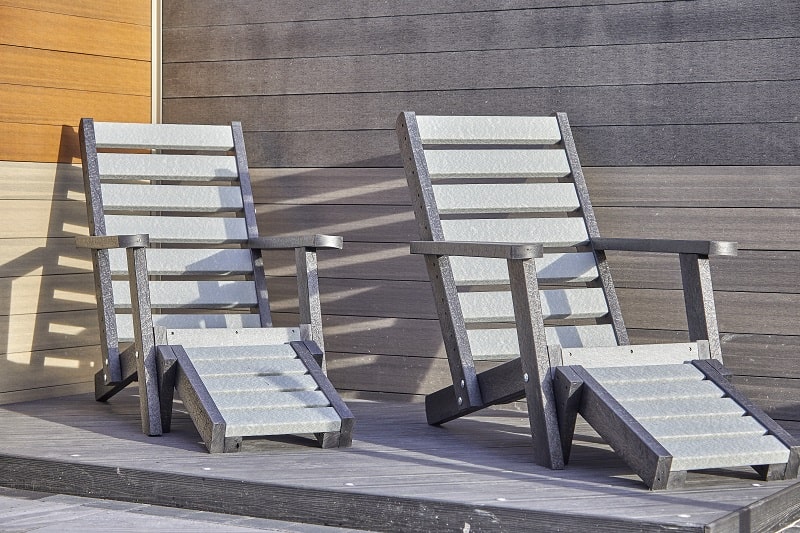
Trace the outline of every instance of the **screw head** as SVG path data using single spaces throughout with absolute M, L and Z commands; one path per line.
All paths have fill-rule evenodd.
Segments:
M 524 373 L 523 378 L 523 379 L 525 383 L 529 382 L 529 377 L 528 373 Z
M 462 379 L 460 382 L 460 384 L 461 388 L 465 388 L 465 380 Z
M 463 405 L 463 399 L 462 397 L 458 397 L 458 401 L 457 401 L 459 406 Z

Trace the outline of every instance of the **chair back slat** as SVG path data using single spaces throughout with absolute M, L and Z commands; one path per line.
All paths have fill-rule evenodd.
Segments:
M 567 283 L 587 283 L 597 279 L 599 275 L 593 254 L 589 252 L 577 253 L 548 253 L 536 261 L 537 274 L 540 284 Z M 507 261 L 500 259 L 486 258 L 452 257 L 450 261 L 455 281 L 459 285 L 509 285 L 509 279 Z
M 457 219 L 441 221 L 446 240 L 461 241 L 519 243 L 541 243 L 547 247 L 567 247 L 587 244 L 589 240 L 585 225 L 582 218 L 549 218 L 481 219 Z
M 139 211 L 208 212 L 212 213 L 241 211 L 243 206 L 241 193 L 238 186 L 209 186 L 199 187 L 195 186 L 103 183 L 101 189 L 106 210 Z
M 229 126 L 186 125 L 170 124 L 134 124 L 128 123 L 94 122 L 96 148 L 101 149 L 105 148 L 122 149 L 200 150 L 213 151 L 228 151 L 233 149 L 234 145 L 232 132 Z
M 522 213 L 569 212 L 580 209 L 580 204 L 574 186 L 568 183 L 528 183 L 524 184 L 482 184 L 460 185 L 432 185 L 440 214 Z
M 436 150 L 426 150 L 426 160 L 431 180 L 456 179 L 489 179 L 493 181 L 510 178 L 562 178 L 569 175 L 570 169 L 565 153 L 561 150 L 457 150 Z
M 147 256 L 148 270 L 151 275 L 222 275 L 226 274 L 239 275 L 244 275 L 252 273 L 253 265 L 250 251 L 245 249 L 197 249 L 175 248 L 152 248 L 147 250 Z M 111 274 L 116 275 L 126 275 L 128 270 L 127 258 L 124 250 L 111 250 L 109 254 Z
M 219 180 L 232 181 L 238 179 L 238 171 L 235 157 L 227 155 L 191 155 L 169 154 L 142 154 L 103 152 L 97 154 L 99 174 L 104 182 L 115 180 L 150 180 L 173 181 L 210 181 Z
M 417 116 L 417 123 L 422 141 L 427 144 L 503 144 L 550 145 L 558 143 L 561 139 L 560 131 L 555 117 L 504 117 L 482 116 Z

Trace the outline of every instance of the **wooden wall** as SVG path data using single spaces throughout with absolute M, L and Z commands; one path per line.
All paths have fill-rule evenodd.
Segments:
M 164 122 L 215 122 L 243 120 L 263 233 L 327 232 L 345 236 L 345 251 L 324 254 L 320 264 L 331 377 L 341 389 L 415 399 L 449 380 L 431 294 L 422 260 L 408 255 L 407 241 L 417 238 L 392 125 L 399 110 L 413 110 L 423 114 L 547 114 L 562 109 L 570 116 L 601 229 L 607 235 L 737 240 L 741 257 L 714 263 L 718 312 L 726 360 L 746 392 L 778 418 L 800 420 L 800 246 L 794 237 L 800 216 L 800 4 L 792 0 L 749 3 L 735 0 L 657 1 L 552 0 L 534 3 L 511 0 L 491 4 L 475 1 L 352 2 L 164 0 Z M 625 318 L 635 341 L 686 338 L 676 258 L 616 255 L 612 258 Z M 289 320 L 294 310 L 288 257 L 278 257 L 272 265 L 272 298 L 280 315 Z
M 100 120 L 151 121 L 150 0 L 107 2 L 99 0 L 0 0 L 0 203 L 0 396 L 0 403 L 88 390 L 100 354 L 90 257 L 74 249 L 74 235 L 87 232 L 81 173 L 76 127 L 80 118 L 88 115 Z

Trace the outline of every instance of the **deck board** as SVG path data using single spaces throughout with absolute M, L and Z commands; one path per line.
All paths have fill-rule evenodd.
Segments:
M 512 405 L 452 422 L 441 428 L 426 425 L 422 405 L 357 401 L 349 402 L 357 420 L 353 448 L 321 450 L 305 437 L 246 439 L 240 454 L 208 455 L 185 412 L 175 414 L 172 433 L 155 439 L 140 434 L 135 389 L 105 405 L 83 395 L 0 406 L 5 435 L 0 444 L 0 484 L 7 486 L 235 514 L 373 530 L 463 530 L 467 523 L 472 531 L 590 527 L 597 531 L 627 531 L 668 528 L 680 531 L 734 531 L 747 520 L 748 529 L 769 531 L 779 525 L 774 513 L 760 513 L 776 497 L 785 509 L 781 522 L 800 514 L 800 482 L 761 482 L 747 469 L 690 474 L 684 490 L 650 493 L 585 423 L 578 424 L 571 463 L 565 471 L 550 471 L 532 463 L 526 414 Z M 788 429 L 799 434 L 800 425 Z

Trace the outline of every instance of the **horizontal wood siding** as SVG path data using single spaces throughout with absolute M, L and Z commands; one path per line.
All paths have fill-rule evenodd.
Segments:
M 87 233 L 82 176 L 79 164 L 77 125 L 82 116 L 105 120 L 149 122 L 151 110 L 150 87 L 151 10 L 149 1 L 109 2 L 94 0 L 55 1 L 45 0 L 0 0 L 0 140 L 0 327 L 0 403 L 86 391 L 92 388 L 92 377 L 100 361 L 99 338 L 90 254 L 74 247 L 74 236 Z
M 738 382 L 762 405 L 783 419 L 800 419 L 798 380 L 800 244 L 794 239 L 800 216 L 800 34 L 800 5 L 790 0 L 773 0 L 756 5 L 727 0 L 629 2 L 580 0 L 565 2 L 507 2 L 489 7 L 484 2 L 350 2 L 340 5 L 300 2 L 238 2 L 236 10 L 219 1 L 164 0 L 164 121 L 212 123 L 243 120 L 261 233 L 283 235 L 313 232 L 343 234 L 345 250 L 319 254 L 330 374 L 340 389 L 416 397 L 448 383 L 447 367 L 423 260 L 408 254 L 407 242 L 418 238 L 392 127 L 398 112 L 411 109 L 421 114 L 548 114 L 556 110 L 568 112 L 602 234 L 612 237 L 714 238 L 739 241 L 741 255 L 712 262 L 724 355 Z M 609 253 L 631 337 L 638 342 L 686 339 L 676 257 Z M 276 319 L 290 322 L 297 315 L 289 253 L 267 256 Z

